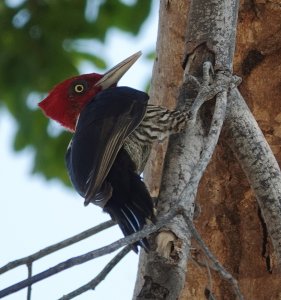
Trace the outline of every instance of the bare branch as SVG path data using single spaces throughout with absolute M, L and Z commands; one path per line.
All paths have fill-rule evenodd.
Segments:
M 236 156 L 244 171 L 249 180 L 250 184 L 254 191 L 269 233 L 271 237 L 278 262 L 281 266 L 281 172 L 278 164 L 266 140 L 257 123 L 244 100 L 237 89 L 234 89 L 230 92 L 228 110 L 225 124 L 224 137 Z
M 124 257 L 131 251 L 131 249 L 130 245 L 128 245 L 117 254 L 104 268 L 95 278 L 86 284 L 82 286 L 68 294 L 63 296 L 58 300 L 69 300 L 91 289 L 95 289 L 101 281 L 105 279 L 105 278 L 110 272 L 119 262 Z
M 198 93 L 196 97 L 193 102 L 188 114 L 189 118 L 188 122 L 187 127 L 193 126 L 198 114 L 199 110 L 205 102 L 214 98 L 218 93 L 223 91 L 224 87 L 222 85 L 222 81 L 218 80 L 211 84 L 213 79 L 210 75 L 211 72 L 213 76 L 213 67 L 211 62 L 207 61 L 203 63 L 203 81 L 201 86 L 198 81 L 195 77 L 185 73 L 184 79 L 184 83 L 187 84 L 190 82 L 195 82 L 198 90 Z
M 32 276 L 32 263 L 28 263 L 27 265 L 28 271 L 28 278 L 29 280 Z M 28 284 L 27 295 L 27 300 L 31 300 L 32 287 L 31 283 L 29 286 Z
M 226 85 L 227 81 L 230 85 L 231 80 L 226 79 L 225 74 L 217 74 L 217 81 L 223 86 L 225 90 L 217 95 L 217 98 L 214 112 L 208 136 L 206 139 L 205 144 L 203 149 L 199 160 L 194 170 L 188 183 L 184 188 L 179 198 L 181 199 L 181 204 L 184 210 L 186 210 L 186 206 L 185 203 L 186 199 L 194 198 L 196 193 L 199 182 L 210 160 L 216 146 L 222 127 L 225 116 L 227 100 L 227 94 L 228 86 Z M 214 84 L 215 88 L 218 85 Z
M 70 238 L 64 240 L 60 242 L 47 247 L 33 254 L 17 260 L 10 262 L 2 267 L 0 269 L 0 275 L 19 266 L 26 264 L 27 266 L 31 263 L 37 260 L 54 252 L 64 248 L 80 241 L 91 236 L 111 227 L 115 225 L 114 221 L 110 220 L 100 224 L 96 226 L 78 234 Z
M 69 259 L 50 268 L 30 278 L 17 283 L 0 291 L 0 298 L 25 288 L 30 285 L 40 281 L 53 275 L 77 265 L 82 264 L 93 259 L 113 252 L 122 247 L 126 245 L 131 244 L 143 238 L 156 231 L 164 225 L 174 217 L 178 212 L 177 207 L 166 215 L 159 219 L 156 224 L 146 225 L 142 230 L 124 238 L 122 238 L 108 245 L 79 256 Z

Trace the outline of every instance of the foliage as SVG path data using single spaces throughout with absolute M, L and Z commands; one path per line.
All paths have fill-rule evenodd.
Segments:
M 86 61 L 92 64 L 97 68 L 104 69 L 106 65 L 101 53 L 94 54 L 85 52 L 82 47 L 78 47 L 79 42 L 97 40 L 104 43 L 107 32 L 113 27 L 136 35 L 139 31 L 142 24 L 149 14 L 151 6 L 151 0 L 124 1 L 110 0 L 90 0 L 86 1 L 76 0 L 7 0 L 0 3 L 0 83 L 1 97 L 0 108 L 5 106 L 17 121 L 18 126 L 14 141 L 14 149 L 18 151 L 30 146 L 34 149 L 34 161 L 33 172 L 43 173 L 47 179 L 57 177 L 67 184 L 69 183 L 64 166 L 64 154 L 71 135 L 65 132 L 59 131 L 54 135 L 50 129 L 51 124 L 37 108 L 37 103 L 54 84 L 66 78 L 77 74 L 80 63 Z

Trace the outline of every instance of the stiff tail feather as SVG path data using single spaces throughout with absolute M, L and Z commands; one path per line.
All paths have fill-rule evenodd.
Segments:
M 104 211 L 110 214 L 111 217 L 117 222 L 125 236 L 127 236 L 133 233 L 140 231 L 148 221 L 154 222 L 153 203 L 149 193 L 144 183 L 139 175 L 135 173 L 131 167 L 131 163 L 129 164 L 130 168 L 126 168 L 126 164 L 124 165 L 124 159 L 117 159 L 110 172 L 107 178 L 112 186 L 113 190 L 112 196 L 105 206 Z M 137 254 L 139 245 L 146 251 L 149 251 L 149 244 L 146 238 L 145 238 L 131 245 L 133 249 Z M 118 163 L 119 162 L 121 163 L 121 168 Z

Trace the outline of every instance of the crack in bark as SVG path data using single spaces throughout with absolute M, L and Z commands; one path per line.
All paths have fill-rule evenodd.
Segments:
M 258 218 L 259 218 L 262 229 L 262 257 L 264 257 L 266 265 L 266 269 L 268 273 L 272 274 L 272 265 L 270 256 L 269 251 L 269 237 L 267 227 L 265 222 L 261 213 L 261 209 L 259 207 L 258 210 Z

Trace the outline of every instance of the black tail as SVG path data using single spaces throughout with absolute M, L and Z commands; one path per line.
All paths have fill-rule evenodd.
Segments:
M 112 196 L 109 200 L 104 208 L 105 212 L 109 213 L 112 218 L 117 222 L 125 236 L 129 235 L 142 229 L 148 220 L 154 221 L 153 206 L 152 200 L 148 191 L 145 185 L 138 174 L 135 173 L 135 167 L 131 159 L 125 150 L 121 149 L 106 179 L 112 185 L 113 191 Z M 147 251 L 149 250 L 149 245 L 147 239 L 145 238 L 133 244 L 133 250 L 138 253 L 138 245 L 142 247 Z

